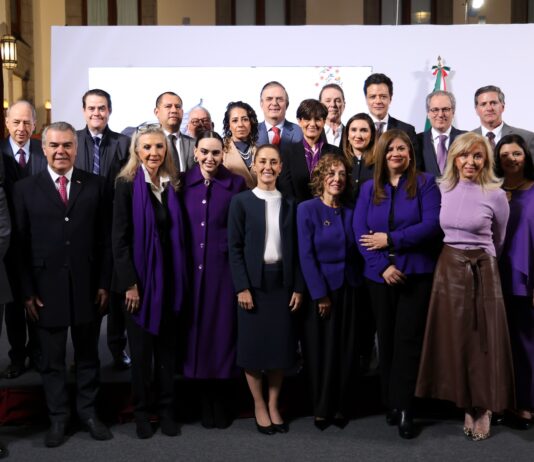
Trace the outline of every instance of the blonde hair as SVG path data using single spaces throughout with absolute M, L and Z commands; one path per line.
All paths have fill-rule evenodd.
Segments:
M 161 126 L 155 124 L 144 127 L 139 127 L 134 133 L 131 140 L 129 151 L 129 157 L 127 162 L 118 175 L 116 181 L 121 180 L 128 182 L 133 182 L 139 167 L 142 163 L 138 153 L 139 141 L 142 136 L 148 134 L 159 134 L 165 142 L 166 147 L 164 160 L 162 164 L 159 168 L 158 174 L 162 176 L 166 175 L 170 177 L 170 182 L 176 192 L 180 187 L 179 173 L 170 154 L 171 150 L 170 143 L 162 129 Z
M 495 163 L 493 150 L 487 138 L 479 134 L 472 132 L 467 132 L 457 137 L 449 148 L 445 170 L 442 177 L 437 181 L 445 186 L 448 190 L 454 189 L 460 180 L 460 174 L 456 165 L 456 160 L 458 156 L 468 153 L 478 145 L 482 147 L 485 152 L 485 157 L 484 164 L 481 171 L 475 180 L 482 188 L 490 190 L 501 188 L 502 180 L 497 177 L 494 171 Z

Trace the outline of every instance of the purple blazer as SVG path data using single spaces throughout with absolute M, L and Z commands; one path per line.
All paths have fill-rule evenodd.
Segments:
M 353 219 L 353 229 L 356 242 L 364 259 L 364 276 L 373 281 L 383 284 L 382 272 L 393 263 L 404 274 L 420 274 L 433 273 L 442 241 L 442 233 L 439 223 L 439 218 L 441 194 L 433 176 L 427 173 L 419 173 L 417 177 L 417 195 L 412 199 L 408 198 L 405 188 L 406 177 L 401 177 L 397 188 L 393 188 L 389 183 L 385 185 L 386 198 L 378 205 L 373 204 L 374 180 L 362 184 Z M 370 251 L 360 245 L 360 239 L 363 234 L 368 234 L 372 231 L 388 233 L 393 248 L 374 251 Z M 392 224 L 390 225 L 390 210 L 393 205 Z M 393 249 L 394 257 L 388 256 Z
M 298 207 L 297 214 L 298 244 L 301 270 L 313 301 L 328 295 L 330 291 L 338 289 L 346 282 L 353 286 L 357 286 L 361 281 L 361 265 L 357 265 L 360 260 L 354 240 L 352 230 L 352 222 L 353 210 L 347 207 L 335 208 L 327 206 L 318 198 L 302 202 Z

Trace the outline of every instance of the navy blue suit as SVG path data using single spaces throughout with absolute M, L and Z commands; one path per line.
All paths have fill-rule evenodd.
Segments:
M 418 170 L 430 173 L 435 176 L 441 176 L 442 172 L 440 172 L 438 164 L 436 151 L 432 137 L 432 133 L 431 129 L 420 133 L 417 136 L 418 149 L 416 151 L 417 155 L 416 159 L 416 163 Z M 449 149 L 456 137 L 466 132 L 452 127 L 450 132 Z
M 290 144 L 301 142 L 303 138 L 302 132 L 300 127 L 296 124 L 285 120 L 281 134 L 281 139 L 279 147 L 281 148 L 286 145 L 292 145 Z M 265 124 L 265 122 L 261 122 L 258 127 L 258 139 L 256 145 L 259 146 L 269 143 L 269 139 Z

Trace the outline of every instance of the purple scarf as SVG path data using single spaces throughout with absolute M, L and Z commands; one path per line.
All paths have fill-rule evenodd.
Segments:
M 172 308 L 175 313 L 180 312 L 186 280 L 182 216 L 178 196 L 170 184 L 167 193 L 167 206 L 171 222 L 170 233 L 171 259 L 172 263 L 171 274 L 164 275 L 164 257 L 158 234 L 154 211 L 144 174 L 143 169 L 139 167 L 133 183 L 132 213 L 133 219 L 133 252 L 134 264 L 138 277 L 138 285 L 141 301 L 140 309 L 132 316 L 139 326 L 151 334 L 157 335 L 159 331 L 164 302 L 171 303 Z M 164 300 L 165 284 L 169 284 L 167 291 L 170 295 L 170 300 Z

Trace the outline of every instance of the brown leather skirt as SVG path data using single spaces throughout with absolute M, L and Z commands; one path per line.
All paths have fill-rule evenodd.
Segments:
M 480 249 L 462 250 L 444 246 L 436 267 L 416 390 L 416 396 L 429 397 L 451 401 L 461 408 L 477 407 L 499 411 L 515 406 L 513 369 L 510 342 L 498 268 L 496 259 Z

